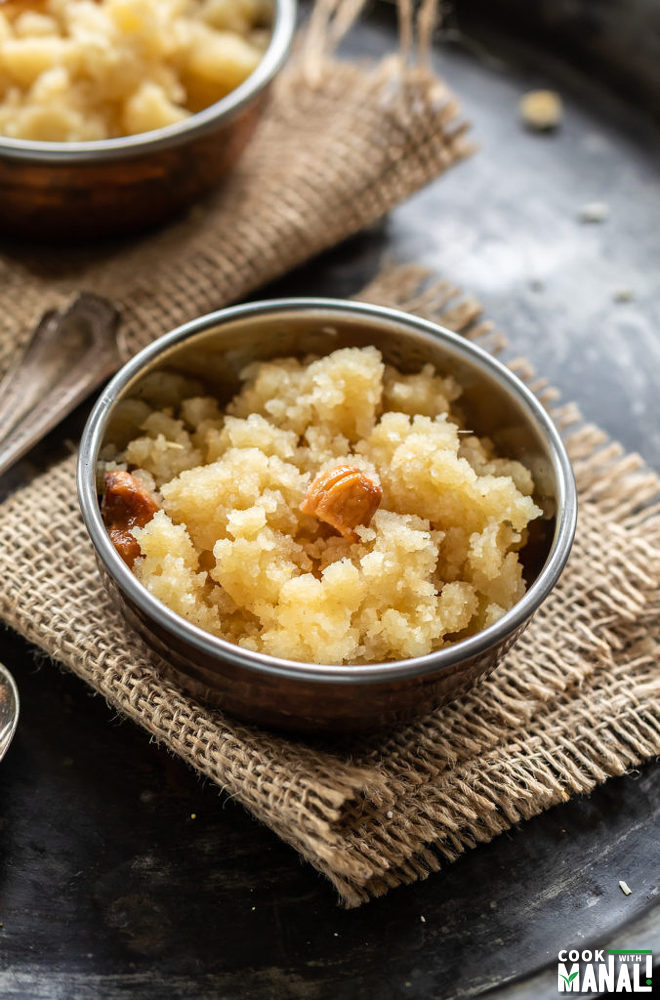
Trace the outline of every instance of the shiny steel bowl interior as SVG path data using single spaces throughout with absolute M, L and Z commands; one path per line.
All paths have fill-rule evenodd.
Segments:
M 497 664 L 558 580 L 569 553 L 575 529 L 577 502 L 573 472 L 560 436 L 542 406 L 524 384 L 495 359 L 463 337 L 413 316 L 373 305 L 339 300 L 290 299 L 240 305 L 193 321 L 159 339 L 126 364 L 105 389 L 92 411 L 82 438 L 78 469 L 78 490 L 82 513 L 107 584 L 120 602 L 130 623 L 177 671 L 182 684 L 198 696 L 246 719 L 281 728 L 306 731 L 342 732 L 389 726 L 427 711 L 460 695 Z M 153 373 L 173 371 L 200 379 L 206 389 L 225 403 L 237 391 L 239 371 L 250 361 L 290 355 L 326 354 L 341 346 L 378 346 L 386 361 L 410 373 L 430 361 L 440 373 L 454 375 L 463 387 L 462 403 L 474 432 L 491 437 L 501 454 L 522 460 L 532 471 L 537 489 L 534 497 L 546 514 L 531 526 L 529 541 L 521 554 L 528 586 L 526 595 L 494 625 L 460 642 L 424 656 L 386 663 L 352 666 L 320 665 L 289 661 L 245 650 L 196 628 L 158 601 L 138 582 L 113 547 L 103 523 L 97 493 L 97 474 L 100 451 L 108 443 L 124 446 L 112 421 L 118 400 L 140 397 Z
M 266 101 L 270 85 L 288 57 L 296 22 L 296 0 L 273 0 L 273 25 L 269 46 L 253 74 L 224 98 L 178 123 L 151 131 L 112 139 L 81 142 L 48 142 L 0 137 L 0 231 L 11 235 L 50 240 L 130 234 L 169 219 L 218 184 L 234 165 L 253 132 Z

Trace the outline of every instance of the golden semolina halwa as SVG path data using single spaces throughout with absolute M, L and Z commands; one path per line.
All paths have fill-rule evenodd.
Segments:
M 244 81 L 255 69 L 267 48 L 272 7 L 268 0 L 8 0 L 0 6 L 0 136 L 41 141 L 88 141 L 139 133 L 173 124 L 220 99 Z
M 323 663 L 368 663 L 417 656 L 442 647 L 494 622 L 518 601 L 526 590 L 517 551 L 524 545 L 528 523 L 542 513 L 532 500 L 533 478 L 521 463 L 495 456 L 492 444 L 463 429 L 459 411 L 460 385 L 429 367 L 406 376 L 384 363 L 376 347 L 340 349 L 326 357 L 303 362 L 290 358 L 251 364 L 242 374 L 243 387 L 223 412 L 212 397 L 188 398 L 176 409 L 149 410 L 143 401 L 129 404 L 143 431 L 118 456 L 160 508 L 147 524 L 130 528 L 142 554 L 134 563 L 135 576 L 156 597 L 193 624 L 247 648 L 290 659 Z M 345 513 L 354 522 L 340 535 Z M 340 524 L 322 517 L 327 508 Z

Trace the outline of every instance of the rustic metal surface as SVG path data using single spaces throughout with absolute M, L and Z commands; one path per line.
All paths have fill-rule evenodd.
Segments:
M 546 47 L 560 50 L 563 56 L 598 76 L 604 75 L 633 101 L 657 116 L 660 112 L 660 6 L 656 0 L 536 0 L 532 3 L 527 0 L 457 0 L 458 20 L 474 33 L 481 24 L 487 29 L 489 19 L 496 18 L 500 27 L 509 34 L 543 43 Z
M 34 654 L 21 639 L 0 635 L 0 657 L 14 670 L 22 694 L 22 723 L 0 770 L 0 996 L 65 1000 L 260 998 L 316 1000 L 473 997 L 498 987 L 497 997 L 556 997 L 556 974 L 539 972 L 565 946 L 660 947 L 657 908 L 657 824 L 660 772 L 653 764 L 554 810 L 472 852 L 445 871 L 356 911 L 341 911 L 327 885 L 269 832 L 126 723 L 121 723 L 74 678 L 45 663 L 37 670 Z M 396 211 L 384 226 L 291 277 L 268 293 L 349 295 L 373 275 L 384 252 L 427 263 L 478 296 L 521 352 L 594 419 L 660 470 L 660 304 L 657 297 L 657 264 L 660 259 L 659 139 L 653 128 L 606 93 L 528 50 L 513 52 L 492 44 L 495 61 L 455 48 L 441 55 L 445 72 L 461 95 L 482 145 L 481 154 Z M 520 129 L 516 108 L 519 95 L 534 85 L 558 86 L 566 102 L 565 124 L 556 136 L 534 136 Z M 0 484 L 6 491 L 79 431 L 81 414 Z M 377 52 L 392 40 L 390 24 L 373 24 L 357 33 L 356 49 Z M 610 217 L 602 224 L 580 224 L 579 208 L 593 199 L 609 203 Z M 630 897 L 620 892 L 619 878 L 631 886 Z

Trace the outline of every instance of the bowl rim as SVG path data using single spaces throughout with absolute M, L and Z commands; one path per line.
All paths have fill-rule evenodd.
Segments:
M 77 470 L 78 498 L 83 520 L 103 566 L 127 598 L 166 632 L 171 632 L 205 654 L 259 674 L 315 683 L 370 684 L 432 675 L 479 655 L 512 637 L 529 620 L 554 587 L 566 563 L 573 542 L 577 518 L 577 492 L 571 463 L 558 431 L 537 397 L 511 370 L 479 346 L 456 333 L 430 321 L 399 310 L 363 302 L 329 298 L 297 297 L 250 302 L 213 312 L 183 324 L 145 347 L 122 367 L 103 390 L 91 412 L 81 438 Z M 97 498 L 96 465 L 106 422 L 119 394 L 141 369 L 170 348 L 210 328 L 236 319 L 285 312 L 322 311 L 324 324 L 331 320 L 327 313 L 351 314 L 410 327 L 418 334 L 445 341 L 472 362 L 477 361 L 506 386 L 528 410 L 549 444 L 558 495 L 555 531 L 548 557 L 538 576 L 520 600 L 495 623 L 469 637 L 437 651 L 406 659 L 359 665 L 316 664 L 280 658 L 242 648 L 191 624 L 148 592 L 117 553 L 104 526 Z
M 268 46 L 257 67 L 246 80 L 220 100 L 176 123 L 146 132 L 106 139 L 71 142 L 53 142 L 13 138 L 0 135 L 0 159 L 36 162 L 64 165 L 113 161 L 162 151 L 182 144 L 213 130 L 221 120 L 226 121 L 235 116 L 254 100 L 272 81 L 284 64 L 291 48 L 296 24 L 296 0 L 273 0 L 274 16 L 272 31 Z
M 0 761 L 4 757 L 14 737 L 18 724 L 21 709 L 20 702 L 20 698 L 17 685 L 12 674 L 4 664 L 0 663 L 0 673 L 11 694 L 11 698 L 14 708 L 14 715 L 10 726 L 3 731 L 3 737 L 0 741 Z

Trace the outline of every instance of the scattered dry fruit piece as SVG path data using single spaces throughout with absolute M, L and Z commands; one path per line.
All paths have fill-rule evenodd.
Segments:
M 301 511 L 331 525 L 345 538 L 357 542 L 358 538 L 354 530 L 358 524 L 368 526 L 380 503 L 382 495 L 381 487 L 366 476 L 361 470 L 352 466 L 340 465 L 318 475 L 310 485 L 305 499 L 300 507 Z
M 102 504 L 102 515 L 112 541 L 119 554 L 131 568 L 141 553 L 138 543 L 129 530 L 134 527 L 144 527 L 152 518 L 158 509 L 157 504 L 139 480 L 128 472 L 121 470 L 105 471 L 104 478 L 104 494 Z
M 604 202 L 596 202 L 588 202 L 580 208 L 580 220 L 584 223 L 601 223 L 607 220 L 609 216 L 609 205 Z
M 562 118 L 562 104 L 560 96 L 555 91 L 545 90 L 537 90 L 525 94 L 520 101 L 519 108 L 522 119 L 526 126 L 535 131 L 547 131 L 557 128 Z
M 622 288 L 615 291 L 613 297 L 615 302 L 620 303 L 628 303 L 634 301 L 634 293 L 632 289 L 628 288 Z

